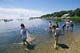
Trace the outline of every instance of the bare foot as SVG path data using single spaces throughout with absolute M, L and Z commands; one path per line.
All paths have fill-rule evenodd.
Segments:
M 30 49 L 25 48 L 24 49 L 28 51 Z

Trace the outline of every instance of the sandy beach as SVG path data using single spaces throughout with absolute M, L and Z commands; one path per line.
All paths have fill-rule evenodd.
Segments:
M 80 53 L 80 0 L 0 0 L 0 53 Z M 57 44 L 57 49 L 56 47 Z
M 15 44 L 13 45 L 9 45 L 9 48 L 4 49 L 3 48 L 1 52 L 0 50 L 0 52 L 5 53 L 80 53 L 80 36 L 75 34 L 74 32 L 64 32 L 64 35 L 60 36 L 59 39 L 59 43 L 57 51 L 55 48 L 54 50 L 54 40 L 55 39 L 51 38 L 47 41 L 44 42 L 44 41 L 35 46 L 33 50 L 25 50 L 22 46 L 22 45 Z
M 36 37 L 36 39 L 32 42 L 35 43 L 34 49 L 30 50 L 25 50 L 23 46 L 20 42 L 21 42 L 21 40 L 17 40 L 16 42 L 16 37 L 18 33 L 16 30 L 14 31 L 3 33 L 0 34 L 1 35 L 0 40 L 1 40 L 0 45 L 1 43 L 0 48 L 0 53 L 80 53 L 80 49 L 79 51 L 80 47 L 80 32 L 79 34 L 80 28 L 80 24 L 76 24 L 75 22 L 75 24 L 73 32 L 69 31 L 67 31 L 69 32 L 65 31 L 63 36 L 62 34 L 59 38 L 59 42 L 57 51 L 55 48 L 54 50 L 54 39 L 49 33 L 47 30 L 44 30 L 48 27 L 47 26 L 48 21 L 47 24 L 44 20 L 40 22 L 43 23 L 37 27 L 34 27 L 30 29 L 32 33 L 31 35 L 34 37 Z M 14 26 L 10 25 L 11 26 L 13 27 Z M 12 21 L 11 25 L 12 23 L 13 23 Z M 14 23 L 16 23 L 15 21 Z M 27 23 L 26 21 L 25 23 Z

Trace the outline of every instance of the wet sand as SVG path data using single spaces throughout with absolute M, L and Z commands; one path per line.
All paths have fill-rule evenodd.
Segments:
M 34 50 L 25 50 L 22 45 L 15 44 L 13 45 L 9 45 L 6 49 L 2 49 L 0 52 L 3 53 L 80 53 L 80 35 L 74 34 L 74 32 L 65 32 L 65 35 L 60 36 L 59 39 L 59 45 L 57 50 L 55 49 L 54 48 L 54 39 L 52 38 L 48 39 L 50 40 L 40 42 L 40 43 L 35 46 Z

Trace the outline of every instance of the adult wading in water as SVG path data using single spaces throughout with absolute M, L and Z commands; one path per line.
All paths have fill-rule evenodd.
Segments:
M 70 20 L 70 25 L 72 33 L 73 31 L 74 26 L 73 21 Z
M 49 31 L 51 34 L 52 30 L 52 23 L 53 22 L 49 21 Z

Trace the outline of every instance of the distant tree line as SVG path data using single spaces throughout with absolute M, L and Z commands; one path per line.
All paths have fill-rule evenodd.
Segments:
M 80 8 L 76 8 L 78 9 L 72 10 L 64 11 L 56 12 L 49 14 L 48 14 L 41 16 L 41 18 L 50 17 L 61 17 L 63 15 L 68 13 L 70 17 L 77 16 L 79 16 L 80 18 Z

